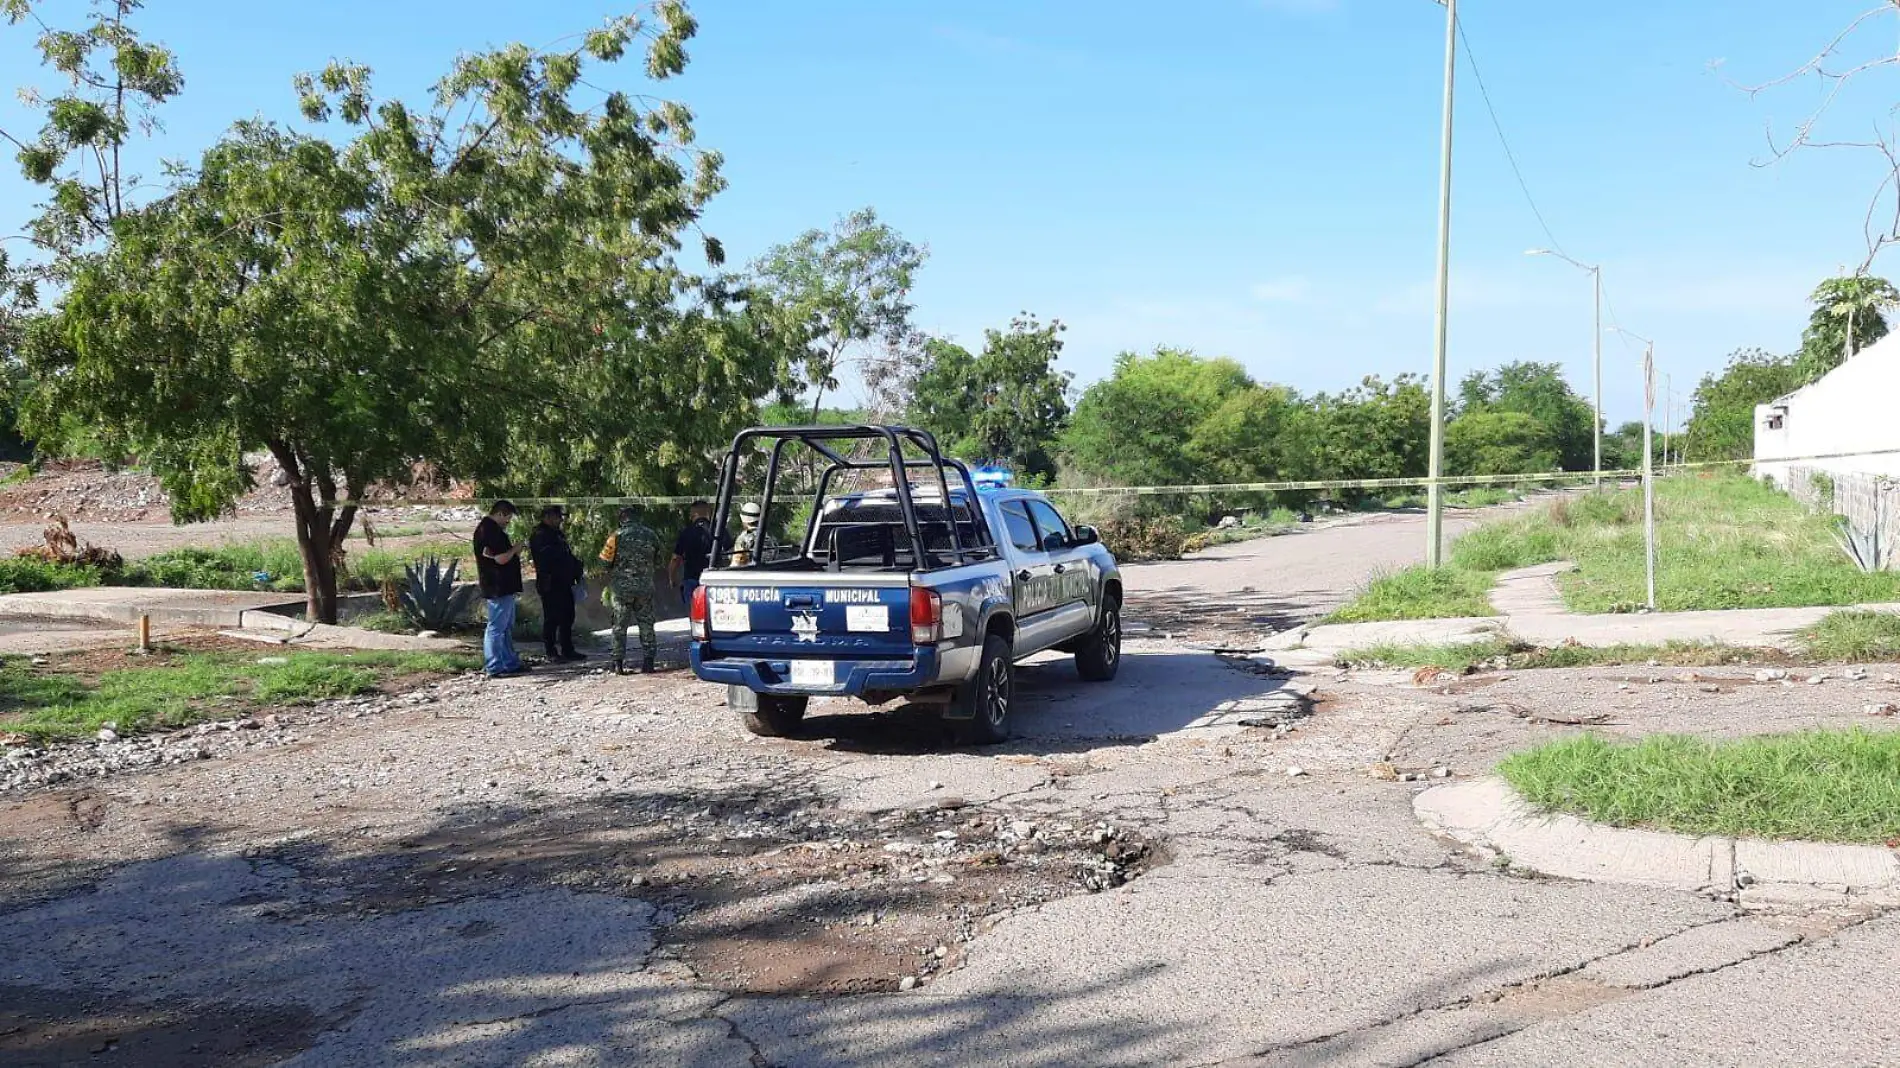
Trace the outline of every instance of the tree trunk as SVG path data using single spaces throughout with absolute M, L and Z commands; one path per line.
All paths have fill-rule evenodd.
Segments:
M 338 619 L 338 566 L 342 556 L 341 548 L 354 521 L 356 488 L 352 486 L 352 499 L 339 509 L 334 478 L 326 471 L 310 472 L 308 463 L 300 463 L 295 451 L 285 443 L 272 442 L 269 449 L 290 478 L 297 541 L 303 567 L 307 618 L 314 623 L 335 624 Z

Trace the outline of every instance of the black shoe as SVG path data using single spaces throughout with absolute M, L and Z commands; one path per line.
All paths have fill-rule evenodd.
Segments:
M 642 673 L 653 673 L 656 669 L 654 655 L 647 655 L 643 657 L 642 666 Z

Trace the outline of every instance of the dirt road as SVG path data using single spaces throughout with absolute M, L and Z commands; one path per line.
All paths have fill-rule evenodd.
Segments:
M 1597 730 L 1741 732 L 1860 720 L 1864 702 L 1894 699 L 1896 687 L 1875 680 L 1763 688 L 1742 668 L 1718 686 L 1669 668 L 1547 672 L 1462 680 L 1452 693 L 1331 672 L 1295 679 L 1176 640 L 1131 642 L 1121 679 L 1091 687 L 1060 657 L 1024 669 L 1015 742 L 987 750 L 954 749 L 927 719 L 818 704 L 801 739 L 766 740 L 744 735 L 714 689 L 677 674 L 625 679 L 580 673 L 448 682 L 412 694 L 285 711 L 276 725 L 173 737 L 176 760 L 153 770 L 13 792 L 0 810 L 0 1063 L 176 1065 L 984 1065 L 1882 1063 L 1900 1033 L 1886 1005 L 1900 922 L 1866 913 L 1753 916 L 1716 897 L 1535 878 L 1424 833 L 1409 806 L 1434 773 L 1475 775 L 1510 750 L 1577 729 L 1548 720 L 1598 718 Z M 1290 617 L 1324 608 L 1326 569 L 1366 571 L 1413 542 L 1403 518 L 1252 544 L 1217 561 L 1142 569 L 1130 582 L 1191 612 L 1251 584 Z M 1382 761 L 1424 783 L 1368 775 Z

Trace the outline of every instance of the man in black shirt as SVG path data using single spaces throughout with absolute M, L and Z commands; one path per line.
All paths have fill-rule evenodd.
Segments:
M 670 584 L 680 592 L 682 603 L 690 609 L 693 593 L 700 583 L 700 577 L 708 565 L 713 547 L 713 537 L 711 529 L 711 505 L 702 499 L 690 505 L 690 521 L 679 533 L 676 538 L 674 554 L 668 568 Z
M 576 587 L 583 579 L 583 566 L 573 553 L 563 529 L 565 513 L 559 505 L 551 505 L 542 509 L 540 522 L 528 541 L 536 571 L 536 584 L 543 611 L 543 637 L 549 662 L 586 660 L 586 655 L 576 652 L 573 633 L 576 611 Z
M 526 671 L 513 645 L 512 634 L 516 613 L 516 601 L 523 588 L 519 550 L 511 543 L 506 528 L 517 513 L 516 507 L 508 500 L 497 500 L 475 529 L 472 540 L 480 588 L 486 603 L 487 623 L 483 644 L 485 673 L 492 677 L 515 675 Z

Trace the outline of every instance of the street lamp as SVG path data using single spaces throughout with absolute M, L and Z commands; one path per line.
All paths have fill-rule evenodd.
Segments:
M 1454 95 L 1457 36 L 1456 0 L 1436 0 L 1446 8 L 1446 35 L 1441 150 L 1439 233 L 1436 284 L 1435 335 L 1427 498 L 1427 533 L 1426 566 L 1436 569 L 1442 562 L 1443 536 L 1443 496 L 1440 481 L 1443 471 L 1446 357 L 1448 313 Z
M 1643 378 L 1645 389 L 1645 418 L 1643 422 L 1643 449 L 1642 480 L 1644 492 L 1644 516 L 1646 559 L 1646 602 L 1650 611 L 1656 610 L 1655 581 L 1655 563 L 1656 557 L 1653 494 L 1653 478 L 1651 448 L 1651 427 L 1655 402 L 1654 361 L 1654 342 L 1616 325 L 1610 328 L 1620 334 L 1644 343 Z
M 1600 265 L 1585 264 L 1559 251 L 1548 249 L 1531 249 L 1525 253 L 1530 256 L 1553 256 L 1589 273 L 1593 277 L 1595 318 L 1593 334 L 1594 421 L 1593 429 L 1594 455 L 1593 468 L 1596 485 L 1601 485 L 1603 412 L 1602 403 L 1602 322 L 1601 318 L 1602 300 L 1601 271 Z

